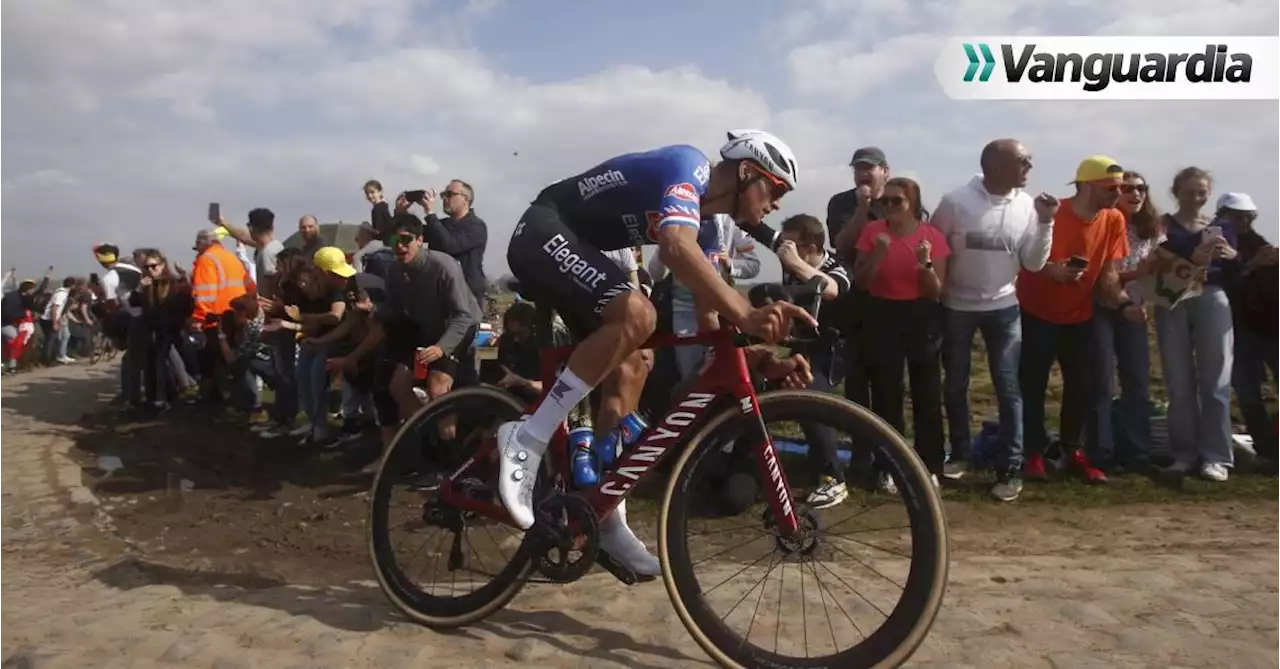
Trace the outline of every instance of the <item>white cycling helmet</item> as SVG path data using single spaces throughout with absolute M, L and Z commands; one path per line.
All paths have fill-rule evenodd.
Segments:
M 794 155 L 787 145 L 770 133 L 758 130 L 746 129 L 727 132 L 729 141 L 720 149 L 720 156 L 726 160 L 750 160 L 787 185 L 789 190 L 795 190 L 797 183 L 797 167 Z

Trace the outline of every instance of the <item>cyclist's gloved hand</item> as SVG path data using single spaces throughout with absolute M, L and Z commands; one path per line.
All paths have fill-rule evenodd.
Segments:
M 771 344 L 788 337 L 793 319 L 797 319 L 814 327 L 818 326 L 811 315 L 801 307 L 785 302 L 775 302 L 770 304 L 751 310 L 744 321 L 739 325 L 740 330 L 745 334 L 757 337 Z

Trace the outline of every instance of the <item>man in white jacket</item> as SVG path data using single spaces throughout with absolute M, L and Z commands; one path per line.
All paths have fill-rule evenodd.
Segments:
M 722 214 L 712 216 L 718 235 L 713 262 L 718 263 L 723 274 L 734 280 L 754 278 L 759 272 L 760 262 L 755 250 L 755 241 L 738 227 L 731 216 Z M 677 282 L 672 289 L 672 331 L 678 334 L 694 334 L 699 330 L 698 319 L 691 292 Z M 681 346 L 674 349 L 676 362 L 681 378 L 686 378 L 695 372 L 704 355 L 704 346 Z M 648 264 L 648 271 L 653 281 L 657 282 L 666 277 L 667 270 L 656 252 Z
M 952 456 L 943 473 L 950 478 L 960 478 L 966 471 L 970 439 L 968 393 L 970 373 L 970 353 L 975 332 L 980 330 L 988 352 L 988 361 L 998 400 L 1001 445 L 997 457 L 998 481 L 991 493 L 1001 500 L 1012 501 L 1020 494 L 1023 443 L 1022 402 L 1017 373 L 1021 344 L 1020 312 L 1014 284 L 1021 267 L 1034 272 L 1043 269 L 1052 245 L 1052 218 L 1055 201 L 1047 195 L 1034 198 L 1022 190 L 1033 164 L 1025 147 L 1015 139 L 998 139 L 985 146 L 980 159 L 982 171 L 968 183 L 944 195 L 930 221 L 945 235 L 952 250 L 943 300 L 947 312 L 944 338 L 945 400 Z

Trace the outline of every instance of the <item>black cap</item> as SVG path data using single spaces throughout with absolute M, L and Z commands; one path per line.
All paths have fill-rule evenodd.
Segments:
M 864 164 L 880 166 L 887 166 L 887 160 L 883 151 L 876 147 L 864 147 L 856 150 L 851 159 L 850 166 L 860 164 Z

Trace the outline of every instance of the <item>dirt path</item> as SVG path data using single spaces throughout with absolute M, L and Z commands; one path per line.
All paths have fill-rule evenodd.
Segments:
M 443 635 L 400 620 L 371 581 L 325 582 L 312 578 L 287 579 L 272 571 L 256 575 L 244 565 L 232 572 L 198 556 L 179 562 L 131 546 L 85 487 L 69 452 L 89 431 L 79 416 L 112 390 L 112 375 L 78 367 L 28 374 L 3 384 L 3 653 L 7 667 L 411 667 L 645 667 L 706 666 L 705 658 L 675 617 L 660 583 L 628 588 L 599 573 L 569 587 L 531 586 L 508 610 L 468 630 Z M 1277 667 L 1277 509 L 1219 505 L 1122 507 L 1082 512 L 1044 507 L 958 507 L 950 509 L 956 546 L 946 607 L 911 667 Z

